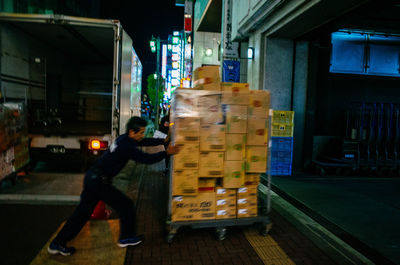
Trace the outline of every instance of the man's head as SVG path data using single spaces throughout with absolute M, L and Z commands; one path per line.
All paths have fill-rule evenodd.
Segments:
M 139 117 L 134 116 L 129 119 L 126 125 L 126 131 L 128 135 L 128 137 L 132 139 L 137 141 L 141 141 L 144 137 L 145 127 L 146 129 L 147 124 L 146 120 L 143 119 Z

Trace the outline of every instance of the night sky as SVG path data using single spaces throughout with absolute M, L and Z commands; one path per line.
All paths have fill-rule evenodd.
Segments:
M 102 0 L 101 9 L 101 16 L 104 18 L 110 18 L 119 19 L 123 27 L 133 40 L 133 46 L 141 61 L 143 66 L 143 89 L 145 90 L 147 86 L 146 78 L 150 74 L 155 72 L 156 58 L 156 54 L 151 53 L 149 45 L 149 41 L 152 35 L 159 36 L 162 40 L 167 39 L 168 35 L 174 31 L 183 29 L 184 15 L 184 8 L 175 6 L 175 0 Z

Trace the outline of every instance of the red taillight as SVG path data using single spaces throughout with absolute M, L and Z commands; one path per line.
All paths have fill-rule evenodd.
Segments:
M 92 150 L 96 150 L 107 149 L 108 145 L 108 142 L 106 141 L 102 141 L 95 139 L 96 140 L 91 140 L 89 143 L 89 149 Z

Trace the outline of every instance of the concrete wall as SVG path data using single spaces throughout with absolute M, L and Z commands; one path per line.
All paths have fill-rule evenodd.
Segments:
M 259 31 L 249 36 L 248 47 L 252 47 L 254 50 L 254 58 L 248 60 L 247 77 L 247 81 L 249 84 L 251 89 L 255 90 L 259 90 L 264 89 L 263 84 L 263 71 L 264 53 L 263 49 L 262 35 Z
M 219 45 L 221 41 L 221 33 L 202 32 L 196 31 L 194 34 L 193 57 L 193 69 L 199 67 L 204 64 L 219 65 L 220 63 L 218 56 Z M 209 57 L 204 55 L 207 48 L 213 49 L 213 54 Z
M 263 75 L 264 77 L 263 87 L 271 92 L 271 108 L 277 110 L 291 110 L 292 104 L 292 74 L 293 66 L 293 41 L 289 39 L 265 38 L 265 58 Z

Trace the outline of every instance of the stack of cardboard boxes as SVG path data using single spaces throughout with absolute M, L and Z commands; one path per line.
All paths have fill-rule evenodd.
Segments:
M 176 89 L 173 110 L 171 114 L 173 133 L 173 139 L 177 145 L 181 146 L 181 152 L 173 157 L 172 186 L 172 221 L 183 221 L 236 218 L 253 217 L 257 216 L 257 188 L 260 180 L 259 173 L 265 173 L 267 164 L 267 131 L 270 97 L 268 91 L 251 91 L 247 83 L 221 83 L 219 76 L 219 67 L 209 66 L 196 69 L 194 75 L 194 89 Z
M 23 103 L 16 103 L 8 102 L 6 103 L 0 103 L 0 180 L 16 172 L 29 163 L 29 151 L 28 147 L 29 141 L 27 129 L 27 118 L 24 105 Z

